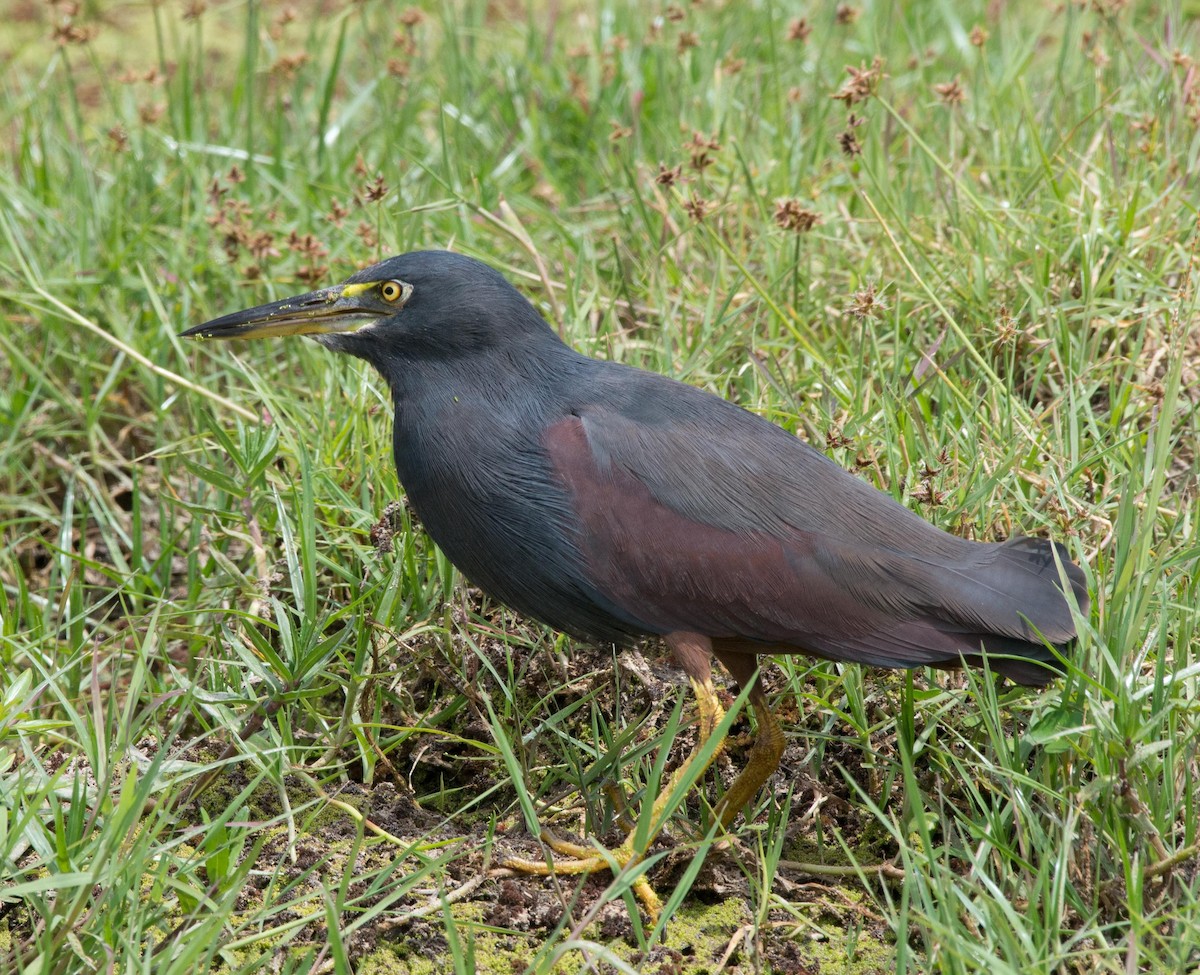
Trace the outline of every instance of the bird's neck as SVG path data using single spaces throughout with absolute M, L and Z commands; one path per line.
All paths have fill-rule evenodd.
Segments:
M 513 407 L 524 410 L 553 399 L 559 391 L 586 370 L 591 360 L 574 351 L 551 332 L 543 335 L 524 336 L 498 344 L 453 349 L 453 354 L 416 355 L 410 361 L 395 361 L 375 365 L 389 384 L 398 414 L 403 410 L 441 403 L 468 402 L 482 405 L 489 404 L 502 411 Z

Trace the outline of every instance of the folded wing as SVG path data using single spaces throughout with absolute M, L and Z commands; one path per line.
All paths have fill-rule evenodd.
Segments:
M 1081 608 L 1087 605 L 1085 578 L 1062 546 L 1042 539 L 1017 538 L 1001 544 L 970 542 L 944 533 L 776 426 L 726 403 L 714 418 L 709 395 L 672 384 L 673 397 L 627 391 L 625 400 L 583 407 L 546 430 L 545 446 L 556 475 L 570 497 L 589 582 L 640 627 L 659 633 L 688 629 L 721 640 L 748 641 L 762 652 L 802 651 L 832 659 L 889 667 L 954 666 L 987 650 L 994 669 L 1022 683 L 1044 683 L 1055 658 L 1046 643 L 1061 647 L 1076 635 L 1063 579 Z M 691 421 L 691 395 L 707 399 L 704 425 Z

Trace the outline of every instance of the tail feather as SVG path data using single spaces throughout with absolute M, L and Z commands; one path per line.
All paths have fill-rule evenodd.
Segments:
M 1023 619 L 1044 639 L 1054 643 L 1063 643 L 1075 638 L 1076 630 L 1071 603 L 1075 603 L 1081 613 L 1086 613 L 1089 605 L 1086 577 L 1082 569 L 1072 562 L 1069 552 L 1062 544 L 1041 538 L 1016 537 L 996 547 L 997 558 L 991 569 L 998 586 L 1008 586 L 1008 593 Z M 1069 598 L 1064 598 L 1063 578 L 1070 589 Z
M 957 669 L 965 663 L 980 663 L 985 654 L 992 671 L 1023 685 L 1042 686 L 1062 673 L 1062 666 L 1055 652 L 1062 654 L 1067 648 L 1067 642 L 1051 644 L 988 633 L 964 630 L 939 620 L 922 619 L 895 623 L 885 629 L 818 637 L 807 642 L 805 647 L 808 651 L 833 660 L 858 662 L 885 668 L 909 668 L 926 666 L 944 669 Z
M 992 670 L 1022 684 L 1040 686 L 1062 672 L 1055 650 L 1061 654 L 1076 635 L 1072 602 L 1085 614 L 1089 604 L 1085 575 L 1061 544 L 1042 539 L 1019 537 L 1004 543 L 973 546 L 968 558 L 952 563 L 904 554 L 874 555 L 873 567 L 884 575 L 857 574 L 859 579 L 870 579 L 869 594 L 885 593 L 890 602 L 863 616 L 860 626 L 823 634 L 809 641 L 809 650 L 833 659 L 854 660 L 883 667 L 957 667 L 986 655 Z

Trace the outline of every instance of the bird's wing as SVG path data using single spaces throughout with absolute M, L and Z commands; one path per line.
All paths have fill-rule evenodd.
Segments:
M 707 394 L 671 383 L 670 398 L 649 395 L 639 401 L 583 407 L 548 428 L 543 439 L 550 461 L 574 508 L 591 584 L 646 627 L 661 632 L 679 629 L 806 650 L 825 656 L 889 666 L 951 662 L 987 643 L 989 651 L 1031 653 L 1028 643 L 1067 641 L 1075 634 L 1070 612 L 1058 586 L 1052 544 L 1027 538 L 1007 545 L 982 545 L 947 536 L 777 427 Z

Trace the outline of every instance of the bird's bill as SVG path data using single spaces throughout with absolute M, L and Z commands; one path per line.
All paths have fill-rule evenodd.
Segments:
M 193 327 L 181 333 L 181 337 L 232 339 L 302 335 L 316 335 L 354 332 L 387 313 L 363 300 L 363 294 L 375 286 L 370 284 L 345 284 L 232 313 Z

